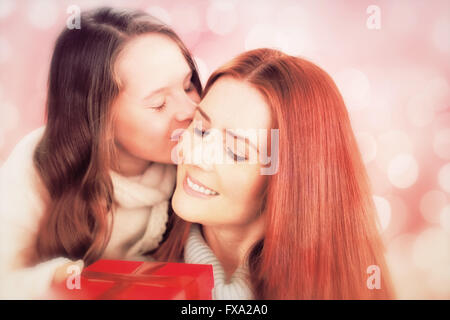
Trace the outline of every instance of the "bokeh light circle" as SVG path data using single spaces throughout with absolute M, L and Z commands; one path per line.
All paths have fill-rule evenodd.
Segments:
M 232 2 L 220 1 L 212 1 L 206 12 L 206 18 L 207 24 L 210 30 L 216 34 L 223 35 L 230 34 L 236 26 L 238 21 L 235 6 Z
M 413 185 L 416 181 L 418 177 L 418 173 L 419 169 L 416 159 L 410 154 L 399 154 L 392 159 L 389 164 L 388 169 L 388 178 L 392 185 L 398 188 L 407 188 Z
M 1 0 L 0 3 L 0 19 L 8 17 L 14 9 L 15 5 L 15 1 L 13 0 Z
M 391 217 L 391 207 L 389 202 L 384 198 L 380 196 L 374 195 L 373 198 L 375 206 L 377 211 L 379 224 L 378 227 L 381 232 L 387 229 L 389 225 Z
M 450 128 L 445 128 L 436 132 L 433 139 L 433 149 L 436 155 L 443 159 L 450 159 Z
M 440 224 L 443 229 L 450 234 L 450 204 L 448 204 L 441 210 L 440 217 Z
M 447 203 L 447 197 L 445 193 L 441 191 L 437 190 L 430 190 L 421 197 L 420 204 L 420 211 L 425 220 L 431 223 L 439 223 L 440 219 L 440 215 L 442 210 Z
M 349 110 L 356 110 L 364 108 L 369 105 L 370 97 L 370 83 L 368 78 L 366 74 L 359 70 L 352 68 L 347 68 L 339 72 L 333 77 L 344 99 L 346 105 Z
M 450 163 L 447 163 L 439 170 L 438 175 L 438 182 L 442 189 L 448 193 L 450 193 Z
M 420 233 L 417 237 L 413 246 L 413 262 L 417 267 L 431 271 L 438 265 L 441 265 L 449 261 L 450 253 L 450 240 L 449 235 L 444 232 L 440 227 L 430 227 Z
M 355 134 L 355 135 L 361 155 L 365 164 L 367 164 L 374 160 L 377 154 L 377 144 L 375 139 L 370 133 L 366 132 L 359 132 Z
M 47 29 L 51 27 L 56 23 L 58 16 L 59 11 L 57 2 L 53 0 L 38 0 L 34 1 L 30 1 L 28 9 L 28 18 L 31 24 L 35 27 L 39 29 Z
M 171 16 L 167 10 L 159 6 L 151 6 L 145 9 L 145 11 L 149 14 L 155 17 L 163 22 L 168 25 L 172 25 L 172 21 Z

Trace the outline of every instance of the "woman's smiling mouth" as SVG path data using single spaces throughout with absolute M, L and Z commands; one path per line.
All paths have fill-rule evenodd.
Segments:
M 186 173 L 185 178 L 183 182 L 183 187 L 186 193 L 193 196 L 204 198 L 210 198 L 219 195 L 219 193 L 214 190 L 211 189 L 202 184 L 198 181 L 193 178 Z

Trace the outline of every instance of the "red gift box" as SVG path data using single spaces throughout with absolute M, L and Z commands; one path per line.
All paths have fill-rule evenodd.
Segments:
M 65 282 L 52 287 L 50 298 L 55 299 L 112 300 L 180 300 L 184 299 L 193 300 L 211 300 L 211 293 L 214 286 L 213 274 L 211 265 L 133 261 L 111 260 L 100 260 L 82 270 L 80 281 L 80 288 L 69 288 Z

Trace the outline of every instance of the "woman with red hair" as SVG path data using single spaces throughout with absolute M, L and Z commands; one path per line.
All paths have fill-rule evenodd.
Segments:
M 176 190 L 172 199 L 173 208 L 180 218 L 172 216 L 171 234 L 157 252 L 161 259 L 183 259 L 189 263 L 205 263 L 213 265 L 215 280 L 214 299 L 393 299 L 391 282 L 383 253 L 383 244 L 376 225 L 376 214 L 366 173 L 352 130 L 345 104 L 335 84 L 329 75 L 311 62 L 270 49 L 259 49 L 242 54 L 213 73 L 208 82 L 192 123 L 182 138 L 180 155 L 183 161 L 178 167 Z M 251 134 L 251 130 L 276 132 L 270 139 L 255 139 L 261 135 Z M 266 150 L 271 150 L 270 163 L 262 160 Z M 251 161 L 251 154 L 260 156 L 258 161 Z

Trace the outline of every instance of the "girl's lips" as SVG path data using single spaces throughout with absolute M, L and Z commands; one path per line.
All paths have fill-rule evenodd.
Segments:
M 178 141 L 181 135 L 184 133 L 185 129 L 178 129 L 174 130 L 174 131 L 171 136 L 171 140 L 174 141 Z
M 202 184 L 197 180 L 194 179 L 186 173 L 185 177 L 183 181 L 183 187 L 186 193 L 192 196 L 193 196 L 205 199 L 209 199 L 218 195 L 220 194 L 215 191 L 207 187 Z

